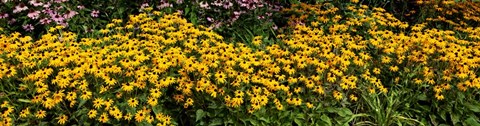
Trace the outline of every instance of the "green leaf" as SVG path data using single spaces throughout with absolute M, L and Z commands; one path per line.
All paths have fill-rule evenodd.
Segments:
M 264 117 L 261 117 L 258 119 L 264 122 L 269 123 L 271 122 L 266 118 Z
M 459 122 L 459 118 L 458 114 L 451 114 L 450 117 L 451 115 L 452 124 L 454 125 Z
M 332 113 L 336 113 L 337 111 L 338 110 L 332 107 L 327 107 L 326 110 L 327 112 Z
M 422 94 L 418 96 L 417 99 L 423 101 L 427 101 L 428 99 L 426 95 L 424 94 Z
M 190 8 L 188 7 L 186 7 L 185 10 L 185 15 L 188 15 L 189 11 L 190 13 Z
M 196 111 L 196 122 L 197 122 L 205 116 L 205 114 L 203 110 L 201 109 L 200 109 Z
M 464 105 L 469 109 L 474 112 L 480 112 L 480 106 L 469 104 L 471 103 L 465 103 Z
M 259 121 L 249 119 L 249 121 L 251 124 L 256 126 L 259 125 L 258 122 Z
M 446 121 L 446 112 L 444 111 L 440 111 L 439 113 L 440 117 L 444 120 L 442 121 Z
M 301 113 L 302 114 L 298 114 L 297 113 L 296 118 L 305 119 L 305 114 Z
M 471 126 L 480 126 L 480 122 L 479 124 L 477 120 L 476 121 L 474 117 L 471 117 L 465 120 L 465 124 Z
M 303 122 L 302 124 L 303 121 L 298 118 L 295 118 L 294 120 L 295 124 L 297 124 L 299 126 L 303 126 Z
M 337 112 L 341 117 L 345 117 L 351 115 L 353 115 L 353 112 L 347 108 L 340 108 L 338 112 Z
M 208 125 L 211 126 L 216 126 L 224 124 L 222 122 L 224 121 L 220 120 L 222 119 L 216 118 L 212 121 L 213 122 Z
M 325 122 L 328 126 L 331 126 L 332 125 L 331 120 L 329 117 L 324 114 L 320 117 L 321 120 Z
M 25 99 L 18 99 L 19 102 L 31 103 L 31 100 Z

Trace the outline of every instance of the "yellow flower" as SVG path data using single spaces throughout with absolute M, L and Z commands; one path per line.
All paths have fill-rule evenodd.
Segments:
M 343 97 L 342 93 L 338 92 L 340 91 L 334 90 L 333 93 L 333 97 L 337 100 L 341 100 Z
M 311 109 L 312 107 L 313 109 L 313 104 L 312 104 L 309 102 L 306 103 L 307 108 Z
M 37 113 L 35 114 L 35 118 L 36 117 L 39 119 L 44 119 L 42 118 L 46 117 L 46 111 L 42 110 L 41 110 L 37 111 Z
M 437 93 L 435 93 L 435 98 L 438 100 L 443 100 L 444 98 L 443 94 Z
M 107 113 L 103 113 L 98 119 L 100 122 L 105 123 L 109 121 L 109 119 Z
M 128 101 L 128 105 L 131 107 L 135 107 L 139 104 L 137 99 L 135 98 L 130 98 Z
M 350 100 L 354 102 L 358 100 L 358 97 L 353 94 L 350 95 Z
M 91 118 L 91 119 L 96 117 L 97 115 L 97 110 L 91 109 L 88 113 L 88 117 Z
M 144 111 L 142 110 L 141 110 L 137 111 L 137 113 L 135 115 L 135 121 L 137 122 L 141 122 L 145 119 L 145 115 L 146 116 Z
M 399 70 L 398 66 L 391 66 L 390 65 L 389 70 L 393 72 L 397 72 Z
M 82 95 L 80 97 L 81 99 L 86 100 L 90 99 L 92 95 L 92 92 L 88 91 L 83 91 Z
M 157 105 L 158 103 L 158 102 L 157 98 L 151 97 L 149 97 L 147 101 L 148 104 L 153 107 Z
M 97 109 L 98 109 L 104 104 L 104 100 L 101 98 L 96 98 L 93 102 L 93 106 Z
M 66 123 L 68 119 L 68 116 L 67 116 L 63 114 L 58 117 L 56 118 L 58 119 L 57 123 L 62 125 Z
M 25 118 L 30 115 L 30 113 L 29 108 L 27 108 L 25 109 L 20 112 L 20 117 Z
M 226 80 L 227 76 L 222 72 L 221 73 L 220 71 L 216 73 L 215 76 L 218 83 L 222 84 L 226 82 Z

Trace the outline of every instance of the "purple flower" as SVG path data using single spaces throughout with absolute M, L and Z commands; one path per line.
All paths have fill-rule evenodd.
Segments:
M 51 20 L 47 18 L 44 18 L 40 20 L 40 23 L 43 25 L 52 23 L 51 22 Z
M 51 3 L 49 2 L 46 3 L 42 6 L 45 8 L 49 8 L 51 5 Z
M 98 17 L 99 13 L 99 11 L 98 10 L 94 10 L 91 12 L 91 16 L 94 17 Z
M 149 4 L 148 3 L 144 3 L 141 5 L 141 9 L 143 9 L 149 7 Z
M 222 1 L 220 0 L 215 0 L 213 3 L 213 5 L 218 6 L 222 6 Z
M 34 28 L 31 24 L 27 24 L 22 26 L 24 30 L 29 31 L 33 31 L 34 29 Z
M 36 10 L 38 11 L 33 10 L 29 10 L 31 11 L 26 15 L 30 18 L 33 19 L 38 19 L 40 12 L 41 11 Z
M 82 9 L 86 8 L 82 5 L 78 5 L 77 8 L 78 9 L 82 10 Z
M 52 20 L 58 23 L 62 22 L 64 19 L 63 17 L 58 14 L 54 14 L 52 17 Z
M 8 18 L 9 17 L 8 13 L 0 13 L 0 19 Z
M 214 21 L 214 19 L 210 17 L 207 17 L 207 21 L 212 22 Z
M 168 7 L 172 7 L 173 5 L 169 3 L 167 3 L 169 2 L 165 0 L 161 0 L 160 5 L 156 7 L 159 9 L 162 9 Z
M 51 16 L 53 16 L 54 15 L 53 10 L 49 8 L 44 8 L 46 9 L 42 10 L 42 12 Z
M 233 3 L 231 2 L 224 2 L 223 7 L 226 9 L 228 9 L 233 6 Z
M 200 7 L 205 9 L 209 9 L 209 4 L 207 2 L 203 1 L 201 2 L 200 3 Z
M 19 5 L 15 6 L 15 10 L 14 8 L 13 13 L 17 13 L 27 10 L 28 8 L 25 4 L 21 3 Z
M 13 18 L 7 22 L 9 23 L 7 24 L 12 24 L 16 22 L 16 19 L 13 19 Z
M 73 17 L 77 14 L 79 14 L 75 11 L 68 10 L 64 15 L 63 17 L 66 19 L 69 19 Z
M 42 6 L 44 4 L 38 0 L 30 0 L 29 3 L 30 4 L 36 7 L 38 6 Z
M 176 2 L 177 4 L 181 4 L 185 1 L 183 0 L 177 0 Z

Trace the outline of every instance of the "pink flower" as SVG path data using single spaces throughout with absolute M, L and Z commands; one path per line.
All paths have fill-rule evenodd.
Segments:
M 44 18 L 40 20 L 40 23 L 43 25 L 52 23 L 51 22 L 51 20 L 47 18 Z
M 66 22 L 62 22 L 59 24 L 65 27 L 68 27 L 68 23 Z
M 21 3 L 19 5 L 15 6 L 15 10 L 14 8 L 13 13 L 17 13 L 27 10 L 28 8 L 25 4 Z
M 264 19 L 266 17 L 262 16 L 257 16 L 258 19 Z
M 68 10 L 63 16 L 65 19 L 69 19 L 73 17 L 77 14 L 79 14 L 75 11 Z
M 34 29 L 34 28 L 31 24 L 27 24 L 22 26 L 24 30 L 29 31 L 33 31 Z
M 273 24 L 272 29 L 277 30 L 278 28 L 279 27 L 275 24 Z
M 30 18 L 33 19 L 38 19 L 40 12 L 41 11 L 36 10 L 38 11 L 33 10 L 29 10 L 31 11 L 26 15 Z
M 82 10 L 82 9 L 86 8 L 82 5 L 78 5 L 77 8 L 78 9 Z
M 43 10 L 42 11 L 42 12 L 51 16 L 55 15 L 54 14 L 52 9 L 48 8 L 47 8 Z
M 12 24 L 16 22 L 17 20 L 13 18 L 7 22 L 9 23 L 7 24 Z
M 207 17 L 207 21 L 213 22 L 215 20 L 213 18 L 209 17 Z
M 56 0 L 53 2 L 57 3 L 61 3 L 69 1 L 67 0 Z
M 183 14 L 183 10 L 179 10 L 181 9 L 177 10 L 177 11 L 181 16 Z
M 52 17 L 52 20 L 58 23 L 62 22 L 64 19 L 63 17 L 58 14 L 54 14 Z
M 144 3 L 141 5 L 141 9 L 143 9 L 149 7 L 149 4 L 148 3 Z
M 201 2 L 200 3 L 200 7 L 205 9 L 209 9 L 209 4 L 207 2 L 203 1 Z
M 185 1 L 183 0 L 177 0 L 176 2 L 177 4 L 181 4 Z
M 49 2 L 46 3 L 42 6 L 45 8 L 49 8 L 51 5 L 51 3 Z
M 169 3 L 167 3 L 169 2 L 165 0 L 161 0 L 160 5 L 156 7 L 159 9 L 162 9 L 168 7 L 172 7 L 173 5 Z
M 36 7 L 38 6 L 42 6 L 44 4 L 38 0 L 30 0 L 29 3 L 30 4 Z
M 233 6 L 233 3 L 229 2 L 224 2 L 223 7 L 226 9 L 228 9 Z
M 9 17 L 8 13 L 0 13 L 0 19 L 8 18 Z
M 91 16 L 94 17 L 98 17 L 99 13 L 99 11 L 98 10 L 94 10 L 91 12 Z
M 218 6 L 222 6 L 222 1 L 220 0 L 215 0 L 213 3 L 213 5 Z

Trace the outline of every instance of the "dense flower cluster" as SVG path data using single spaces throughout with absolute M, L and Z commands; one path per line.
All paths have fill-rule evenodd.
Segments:
M 315 5 L 299 4 L 283 11 L 303 14 L 291 18 L 292 32 L 275 36 L 280 41 L 269 42 L 268 38 L 261 36 L 254 37 L 250 44 L 229 42 L 209 28 L 194 25 L 181 18 L 179 13 L 165 14 L 146 7 L 144 13 L 129 16 L 129 20 L 125 22 L 119 19 L 115 19 L 98 32 L 99 36 L 80 38 L 74 33 L 64 31 L 63 26 L 52 28 L 38 40 L 16 33 L 0 35 L 0 80 L 4 89 L 15 93 L 0 95 L 1 124 L 14 125 L 25 122 L 35 124 L 53 117 L 58 124 L 82 123 L 75 119 L 85 118 L 100 123 L 129 123 L 166 125 L 175 124 L 164 108 L 166 101 L 172 101 L 186 109 L 197 106 L 201 106 L 205 99 L 222 102 L 229 109 L 240 109 L 247 113 L 254 113 L 266 108 L 282 111 L 287 109 L 304 108 L 310 109 L 321 105 L 324 100 L 337 104 L 354 103 L 360 100 L 358 96 L 362 94 L 388 93 L 390 88 L 404 85 L 413 84 L 427 91 L 438 100 L 446 99 L 449 92 L 465 92 L 480 89 L 480 79 L 477 75 L 480 67 L 480 45 L 477 34 L 469 34 L 470 40 L 456 36 L 454 31 L 426 28 L 426 23 L 412 26 L 397 19 L 381 8 L 373 8 L 363 5 L 350 5 L 340 8 L 328 3 Z
M 373 84 L 369 86 L 358 86 L 372 88 L 377 87 L 381 90 L 385 90 L 383 84 L 387 83 L 392 87 L 401 83 L 400 80 L 413 80 L 413 83 L 427 87 L 434 92 L 435 97 L 439 100 L 445 99 L 443 93 L 456 86 L 457 91 L 466 91 L 469 89 L 476 89 L 480 88 L 480 78 L 477 76 L 479 67 L 479 56 L 480 50 L 478 40 L 475 33 L 469 31 L 469 40 L 456 36 L 454 31 L 434 29 L 425 29 L 426 23 L 418 24 L 409 27 L 408 24 L 401 22 L 381 8 L 374 8 L 369 10 L 367 6 L 348 6 L 345 13 L 350 14 L 345 16 L 339 14 L 339 9 L 328 4 L 312 5 L 303 4 L 286 10 L 304 14 L 304 17 L 292 17 L 291 22 L 301 21 L 309 23 L 309 27 L 297 25 L 297 29 L 294 32 L 294 38 L 286 39 L 287 43 L 292 42 L 289 47 L 301 49 L 303 53 L 308 52 L 313 49 L 306 48 L 309 44 L 321 46 L 316 50 L 322 50 L 321 57 L 325 57 L 330 69 L 317 71 L 321 73 L 327 71 L 327 81 L 344 89 L 348 89 L 353 86 L 349 86 L 344 81 L 349 75 L 337 74 L 334 72 L 349 73 L 354 75 L 359 75 L 360 84 Z M 304 20 L 313 15 L 318 16 L 312 21 Z M 324 42 L 320 44 L 314 44 L 311 42 Z M 357 31 L 366 31 L 366 33 L 357 33 Z M 395 30 L 386 29 L 392 26 Z M 325 8 L 325 10 L 317 9 L 315 8 Z M 338 21 L 344 18 L 344 22 Z M 412 31 L 406 34 L 405 31 Z M 343 78 L 338 82 L 338 78 Z
M 282 7 L 277 3 L 271 1 L 265 0 L 222 0 L 200 1 L 189 1 L 185 2 L 182 0 L 173 1 L 165 0 L 161 0 L 159 4 L 155 7 L 158 9 L 172 8 L 177 9 L 182 13 L 190 13 L 189 15 L 185 15 L 188 17 L 192 15 L 196 18 L 198 17 L 199 21 L 207 21 L 201 24 L 209 24 L 211 28 L 218 28 L 221 26 L 230 25 L 237 21 L 242 16 L 253 16 L 258 19 L 262 20 L 267 19 L 271 22 L 271 17 L 273 13 L 279 11 Z M 188 12 L 189 10 L 191 8 L 196 8 L 196 12 L 192 11 Z M 149 6 L 148 4 L 144 4 L 145 6 Z M 189 9 L 185 10 L 184 8 L 189 8 Z
M 68 0 L 30 0 L 26 1 L 2 1 L 2 7 L 0 7 L 0 22 L 7 22 L 11 25 L 17 22 L 17 20 L 22 21 L 30 21 L 28 22 L 20 22 L 24 30 L 30 32 L 35 29 L 35 25 L 57 25 L 68 26 L 68 20 L 69 20 L 81 12 L 91 12 L 93 18 L 94 17 L 98 16 L 98 10 L 87 11 L 83 5 L 79 4 L 75 5 L 68 3 Z

